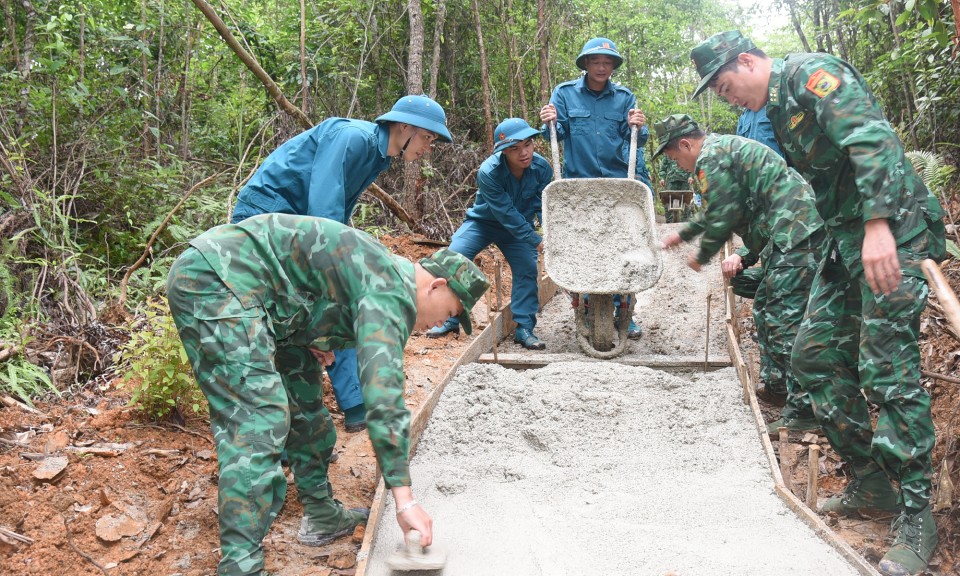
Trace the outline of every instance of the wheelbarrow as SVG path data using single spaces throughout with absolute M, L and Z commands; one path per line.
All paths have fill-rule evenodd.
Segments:
M 631 126 L 630 158 L 627 178 L 561 179 L 555 123 L 551 123 L 551 148 L 555 179 L 544 190 L 542 199 L 544 238 L 544 263 L 546 271 L 556 284 L 571 295 L 572 306 L 575 310 L 577 342 L 584 353 L 594 358 L 609 359 L 622 354 L 628 343 L 627 334 L 635 303 L 634 294 L 653 287 L 661 276 L 663 265 L 656 234 L 654 202 L 649 187 L 634 179 L 636 168 L 637 126 Z M 621 294 L 619 315 L 614 319 L 614 297 Z

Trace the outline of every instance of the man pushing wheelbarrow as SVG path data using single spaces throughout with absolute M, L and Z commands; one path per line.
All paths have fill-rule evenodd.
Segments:
M 605 38 L 595 38 L 586 42 L 576 62 L 586 74 L 579 79 L 563 83 L 556 87 L 549 103 L 540 110 L 545 133 L 555 131 L 555 140 L 564 141 L 563 180 L 552 183 L 544 193 L 545 265 L 556 283 L 574 293 L 578 338 L 585 352 L 596 357 L 614 357 L 625 349 L 627 337 L 638 338 L 642 332 L 632 319 L 634 300 L 628 295 L 652 286 L 659 279 L 662 263 L 653 241 L 653 202 L 649 189 L 634 179 L 637 159 L 637 131 L 641 148 L 648 136 L 644 114 L 635 107 L 637 101 L 629 89 L 611 82 L 612 72 L 623 63 L 613 41 Z M 620 335 L 620 341 L 614 344 L 614 327 Z M 560 174 L 559 166 L 555 166 L 555 178 Z M 554 163 L 558 160 L 554 144 Z

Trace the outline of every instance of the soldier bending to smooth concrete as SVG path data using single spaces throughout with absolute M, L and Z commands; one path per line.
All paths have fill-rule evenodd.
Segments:
M 680 168 L 696 174 L 707 201 L 707 208 L 679 232 L 670 233 L 663 240 L 664 248 L 671 248 L 702 234 L 699 252 L 689 254 L 688 265 L 697 271 L 718 252 L 734 232 L 744 241 L 744 254 L 755 254 L 760 256 L 762 283 L 756 290 L 754 307 L 761 311 L 755 317 L 766 324 L 757 330 L 771 335 L 763 352 L 783 377 L 787 395 L 780 419 L 768 425 L 768 432 L 776 433 L 778 426 L 800 431 L 817 429 L 809 399 L 799 385 L 790 367 L 791 351 L 804 314 L 809 289 L 819 262 L 819 255 L 825 236 L 824 225 L 816 210 L 812 188 L 779 155 L 761 143 L 737 136 L 706 134 L 690 116 L 677 114 L 653 125 L 660 144 L 655 155 L 664 154 L 675 161 Z M 738 256 L 723 260 L 722 273 L 730 280 L 742 270 Z
M 842 494 L 827 501 L 822 510 L 851 515 L 867 510 L 899 513 L 892 523 L 893 545 L 878 565 L 889 576 L 915 575 L 925 570 L 939 539 L 930 506 L 932 468 L 931 455 L 935 441 L 928 393 L 920 384 L 919 326 L 929 290 L 920 266 L 923 258 L 942 259 L 945 254 L 943 211 L 904 155 L 903 147 L 863 77 L 852 65 L 831 55 L 819 53 L 787 55 L 786 59 L 771 59 L 737 31 L 717 33 L 690 53 L 702 80 L 693 96 L 709 87 L 729 102 L 757 111 L 765 107 L 779 145 L 793 166 L 811 183 L 828 235 L 824 255 L 813 283 L 805 317 L 793 348 L 792 365 L 802 388 L 810 395 L 815 415 L 833 448 L 850 464 L 854 476 Z M 876 429 L 872 424 L 867 400 L 880 407 Z M 899 495 L 890 482 L 900 483 Z
M 472 329 L 468 312 L 489 286 L 487 280 L 472 261 L 445 249 L 415 264 L 392 254 L 369 235 L 327 219 L 270 213 L 214 228 L 197 237 L 173 265 L 166 284 L 170 307 L 198 383 L 208 401 L 219 466 L 218 509 L 222 558 L 218 567 L 218 575 L 263 575 L 264 559 L 262 541 L 284 502 L 287 484 L 279 460 L 285 445 L 304 512 L 298 539 L 306 545 L 321 545 L 349 532 L 366 520 L 369 509 L 346 509 L 335 498 L 327 477 L 327 465 L 337 434 L 321 397 L 322 364 L 331 363 L 333 350 L 356 347 L 362 393 L 367 409 L 369 434 L 386 486 L 392 490 L 402 530 L 420 530 L 425 545 L 432 542 L 432 519 L 413 499 L 408 457 L 410 414 L 404 403 L 403 349 L 411 331 L 437 326 L 450 316 L 458 316 L 469 334 Z

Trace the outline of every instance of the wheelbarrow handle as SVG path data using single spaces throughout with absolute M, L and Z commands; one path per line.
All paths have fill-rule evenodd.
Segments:
M 557 137 L 556 120 L 549 122 L 550 134 L 550 141 L 552 161 L 554 171 L 553 180 L 561 180 L 561 170 L 559 156 L 558 138 Z
M 636 175 L 637 154 L 638 138 L 638 127 L 635 125 L 630 125 L 630 142 L 627 179 L 633 180 Z

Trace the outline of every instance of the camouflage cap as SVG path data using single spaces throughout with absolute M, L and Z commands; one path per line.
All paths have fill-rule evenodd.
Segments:
M 717 33 L 700 44 L 691 51 L 691 57 L 701 78 L 700 82 L 692 96 L 696 97 L 705 90 L 719 68 L 728 62 L 737 58 L 739 54 L 747 52 L 756 48 L 755 44 L 736 30 Z
M 674 114 L 661 121 L 654 124 L 654 130 L 658 140 L 659 144 L 652 158 L 655 159 L 663 152 L 671 141 L 684 135 L 700 129 L 699 125 L 688 114 Z
M 472 334 L 472 325 L 470 317 L 470 311 L 476 303 L 484 294 L 489 287 L 489 281 L 478 267 L 471 261 L 462 255 L 452 251 L 447 248 L 442 248 L 432 255 L 421 259 L 419 263 L 426 270 L 435 276 L 446 279 L 448 285 L 461 302 L 464 308 L 463 312 L 457 317 L 467 335 Z

